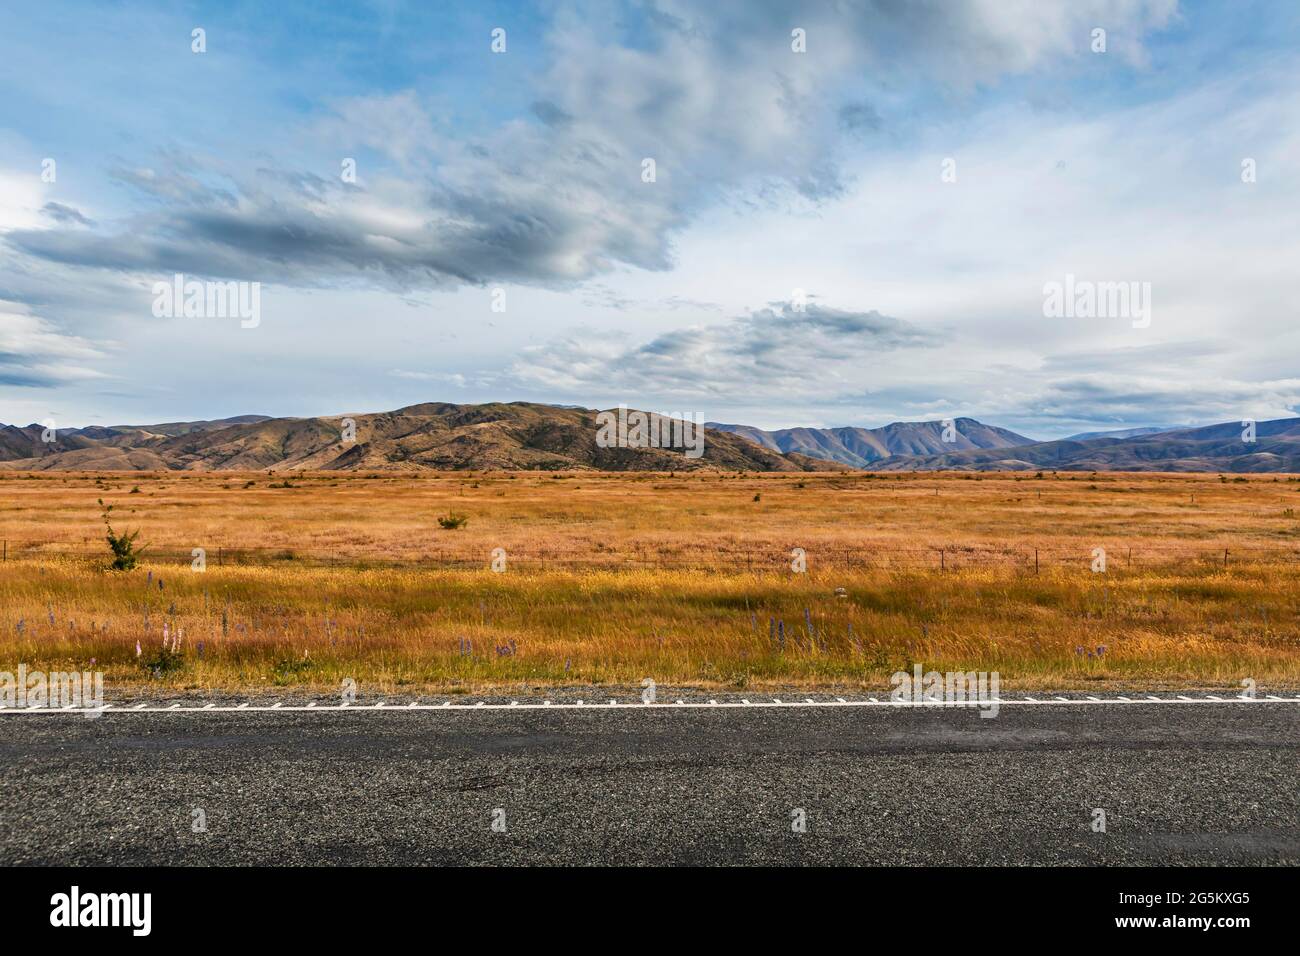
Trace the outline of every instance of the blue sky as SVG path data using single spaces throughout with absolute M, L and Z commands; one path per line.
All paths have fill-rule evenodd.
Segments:
M 532 4 L 42 4 L 9 21 L 0 49 L 0 421 L 67 425 L 152 422 L 253 413 L 299 415 L 376 411 L 421 401 L 533 400 L 607 407 L 619 403 L 765 426 L 874 424 L 967 415 L 1044 438 L 1086 429 L 1292 416 L 1300 406 L 1296 311 L 1300 6 L 1136 0 L 783 3 L 606 2 Z M 154 315 L 152 286 L 178 272 L 199 280 L 261 283 L 261 321 Z M 1152 321 L 1044 316 L 1044 286 L 1069 274 L 1084 281 L 1150 283 Z M 206 53 L 191 52 L 193 29 L 206 31 Z M 791 50 L 793 28 L 805 30 L 806 53 Z M 506 52 L 490 49 L 495 28 L 506 30 Z M 356 183 L 341 179 L 343 160 L 356 160 Z M 44 159 L 56 161 L 54 182 L 41 180 Z M 1106 30 L 1106 51 L 1093 51 L 1095 28 Z M 1256 181 L 1242 182 L 1244 159 L 1255 163 Z M 655 181 L 641 178 L 646 157 L 656 161 Z

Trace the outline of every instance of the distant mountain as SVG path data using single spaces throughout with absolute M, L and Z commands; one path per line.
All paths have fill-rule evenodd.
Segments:
M 518 402 L 475 405 L 425 403 L 382 413 L 303 418 L 272 418 L 254 415 L 211 421 L 58 429 L 55 443 L 42 442 L 42 425 L 0 426 L 0 469 L 12 471 L 341 470 L 383 471 L 444 470 L 760 471 L 769 472 L 847 471 L 1010 470 L 1230 472 L 1300 472 L 1300 418 L 1257 423 L 1254 442 L 1244 442 L 1240 422 L 1177 430 L 1130 429 L 1114 434 L 1040 442 L 966 417 L 954 420 L 953 442 L 944 442 L 943 422 L 894 423 L 880 428 L 796 428 L 770 432 L 748 426 L 707 423 L 702 458 L 687 458 L 681 448 L 603 447 L 597 444 L 598 410 Z M 344 440 L 345 418 L 353 422 L 356 438 Z
M 220 421 L 60 430 L 53 445 L 41 442 L 41 426 L 0 426 L 0 469 L 13 470 L 356 470 L 485 469 L 648 471 L 712 469 L 791 472 L 821 470 L 832 463 L 788 457 L 725 432 L 706 430 L 702 457 L 688 459 L 681 448 L 599 447 L 597 410 L 526 403 L 467 405 L 428 403 L 383 413 L 311 418 L 275 418 L 248 416 Z M 343 440 L 345 417 L 355 425 L 355 440 Z
M 731 432 L 772 451 L 788 454 L 795 453 L 836 462 L 855 468 L 871 468 L 877 462 L 899 455 L 931 455 L 970 449 L 994 449 L 1032 444 L 1033 440 L 1005 429 L 987 425 L 970 418 L 954 419 L 954 442 L 945 442 L 942 421 L 916 422 L 898 422 L 874 429 L 844 427 L 824 429 L 800 428 L 767 431 L 749 426 L 706 422 L 708 428 Z
M 1216 472 L 1300 472 L 1300 417 L 1257 423 L 1254 442 L 1243 441 L 1243 427 L 1237 422 L 1121 438 L 1051 441 L 991 450 L 969 450 L 929 456 L 898 456 L 879 463 L 876 467 L 884 471 L 958 470 L 971 471 L 1030 470 Z
M 256 415 L 242 415 L 218 420 L 179 422 L 151 425 L 90 426 L 78 429 L 60 430 L 60 434 L 76 434 L 99 441 L 118 439 L 133 439 L 137 441 L 151 437 L 173 437 L 199 431 L 213 431 L 235 425 L 257 423 L 270 420 L 270 416 Z
M 1083 441 L 1098 438 L 1127 438 L 1178 430 L 1184 430 L 1190 426 L 1166 425 L 1168 426 L 1148 426 L 1105 431 L 1099 431 L 1080 433 L 1060 439 L 1066 441 Z

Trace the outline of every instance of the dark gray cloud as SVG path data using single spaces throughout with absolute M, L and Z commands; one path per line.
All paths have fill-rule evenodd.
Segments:
M 90 219 L 73 207 L 60 203 L 51 201 L 46 203 L 42 208 L 42 212 L 57 222 L 65 225 L 90 227 L 95 225 L 94 221 Z
M 697 395 L 804 394 L 821 391 L 840 374 L 857 374 L 884 353 L 937 346 L 940 340 L 931 333 L 876 311 L 860 312 L 844 311 L 809 302 L 802 311 L 788 302 L 773 304 L 731 321 L 668 331 L 640 344 L 611 341 L 608 335 L 592 331 L 525 351 L 509 370 L 513 379 L 575 394 L 608 393 L 611 389 L 629 394 L 692 394 Z
M 517 120 L 474 140 L 440 137 L 417 95 L 409 92 L 336 102 L 330 129 L 343 142 L 383 151 L 402 172 L 401 179 L 354 186 L 278 165 L 242 175 L 170 152 L 157 166 L 119 165 L 113 175 L 143 193 L 155 208 L 111 229 L 65 219 L 56 228 L 13 230 L 6 241 L 24 253 L 56 262 L 141 273 L 187 273 L 307 285 L 358 284 L 404 289 L 502 281 L 564 286 L 624 265 L 655 271 L 672 266 L 672 238 L 702 209 L 734 190 L 763 190 L 777 182 L 814 201 L 840 195 L 846 187 L 835 157 L 843 128 L 875 128 L 880 118 L 859 96 L 844 98 L 870 75 L 876 84 L 912 80 L 963 88 L 1083 53 L 1087 27 L 1103 11 L 1117 36 L 1137 36 L 1169 19 L 1173 0 L 1079 0 L 1015 17 L 981 0 L 904 3 L 880 0 L 794 6 L 773 0 L 738 5 L 660 0 L 647 8 L 591 3 L 560 7 L 547 42 L 550 65 L 530 81 L 537 94 L 530 119 Z M 806 31 L 807 53 L 791 50 L 791 29 Z M 656 162 L 655 182 L 642 181 L 645 159 Z
M 555 104 L 549 101 L 535 101 L 531 106 L 532 113 L 545 125 L 555 127 L 564 126 L 572 122 L 573 117 Z
M 844 128 L 853 131 L 875 131 L 880 128 L 882 121 L 881 116 L 871 104 L 866 102 L 854 102 L 843 105 L 839 111 L 839 121 Z
M 0 383 L 15 386 L 47 388 L 100 376 L 87 364 L 105 355 L 100 347 L 78 336 L 67 334 L 48 321 L 18 304 L 0 301 Z
M 1139 423 L 1158 422 L 1218 421 L 1245 418 L 1286 417 L 1300 409 L 1300 378 L 1250 382 L 1221 378 L 1189 383 L 1150 378 L 1133 378 L 1125 376 L 1092 375 L 1045 383 L 1039 406 L 1042 418 L 1079 421 Z

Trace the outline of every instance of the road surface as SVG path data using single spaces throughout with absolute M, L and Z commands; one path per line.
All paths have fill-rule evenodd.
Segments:
M 93 721 L 74 714 L 8 714 L 0 718 L 0 863 L 9 864 L 1072 864 L 1300 864 L 1300 702 L 1047 703 L 1002 707 L 993 720 L 967 708 L 877 707 L 641 707 L 626 699 L 620 707 L 294 710 L 112 711 Z

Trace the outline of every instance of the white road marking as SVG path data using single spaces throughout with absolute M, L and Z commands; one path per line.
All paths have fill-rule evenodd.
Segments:
M 1300 697 L 1290 698 L 1273 695 L 1250 698 L 1224 698 L 1213 694 L 1196 698 L 1180 694 L 1175 698 L 1163 698 L 1147 695 L 1145 700 L 1119 696 L 1108 698 L 1089 696 L 1043 700 L 1032 698 L 1001 698 L 991 701 L 880 700 L 873 698 L 862 700 L 811 700 L 785 702 L 775 698 L 768 702 L 703 700 L 691 703 L 679 698 L 670 706 L 685 708 L 833 708 L 856 707 L 933 708 L 987 708 L 996 703 L 1000 707 L 1035 706 L 1182 705 L 1262 705 L 1271 703 L 1300 704 Z M 472 712 L 480 710 L 502 710 L 579 709 L 596 712 L 601 709 L 587 706 L 581 701 L 560 704 L 547 699 L 540 704 L 513 700 L 508 703 L 490 703 L 483 701 L 454 706 L 450 700 L 440 704 L 411 702 L 399 710 L 382 701 L 370 706 L 352 706 L 351 702 L 322 706 L 314 701 L 301 705 L 286 705 L 279 701 L 268 705 L 254 705 L 247 701 L 234 706 L 209 703 L 185 705 L 179 703 L 159 704 L 138 703 L 128 710 L 119 709 L 114 713 L 191 713 L 204 714 L 250 712 L 306 712 L 338 713 L 345 710 L 358 714 L 383 712 L 453 710 Z M 18 708 L 0 707 L 0 714 L 81 714 L 89 711 L 106 712 L 115 705 L 106 704 L 102 707 L 84 708 L 66 707 L 60 708 L 36 707 Z M 663 709 L 667 704 L 647 704 L 647 709 Z

